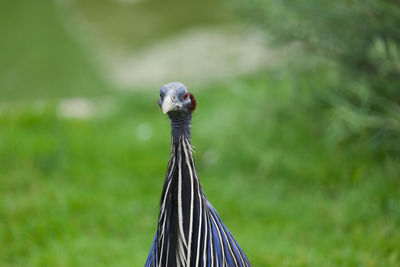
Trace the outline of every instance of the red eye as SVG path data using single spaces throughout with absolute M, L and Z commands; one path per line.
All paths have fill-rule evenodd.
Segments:
M 186 100 L 188 96 L 188 95 L 187 91 L 184 95 L 184 100 Z

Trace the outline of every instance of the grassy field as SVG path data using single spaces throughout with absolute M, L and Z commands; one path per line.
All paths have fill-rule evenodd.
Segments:
M 399 261 L 399 184 L 396 162 L 386 161 L 384 165 L 368 162 L 355 166 L 346 151 L 332 151 L 321 138 L 322 132 L 310 113 L 291 113 L 291 101 L 303 101 L 295 96 L 286 81 L 270 78 L 238 80 L 234 84 L 222 84 L 200 90 L 193 90 L 199 102 L 193 121 L 193 144 L 197 147 L 195 156 L 200 177 L 207 195 L 244 248 L 255 266 L 396 266 Z M 0 251 L 1 266 L 75 266 L 90 265 L 141 266 L 146 258 L 156 226 L 158 203 L 170 150 L 170 131 L 168 121 L 156 105 L 157 93 L 157 92 L 116 95 L 105 99 L 93 99 L 96 107 L 94 116 L 87 119 L 64 118 L 58 115 L 56 103 L 28 104 L 3 107 L 0 118 L 1 210 L 0 234 L 3 245 Z M 143 138 L 143 127 L 151 138 Z
M 6 30 L 10 37 L 6 59 L 9 67 L 1 71 L 0 137 L 0 266 L 143 266 L 155 233 L 160 196 L 170 150 L 170 130 L 168 120 L 157 105 L 158 88 L 147 92 L 113 92 L 101 78 L 79 44 L 73 43 L 52 16 L 53 11 L 45 4 L 34 9 L 53 22 L 44 28 L 20 22 L 20 32 L 54 29 L 47 39 L 32 41 L 31 50 L 11 49 L 18 36 L 17 32 Z M 196 149 L 195 158 L 200 179 L 206 194 L 243 248 L 254 266 L 398 266 L 400 262 L 400 187 L 398 159 L 392 157 L 372 158 L 360 146 L 334 144 L 327 139 L 329 115 L 319 111 L 324 102 L 315 100 L 325 96 L 318 88 L 323 88 L 334 75 L 319 68 L 305 76 L 279 70 L 266 70 L 256 74 L 198 88 L 191 88 L 199 104 L 193 117 L 192 142 Z M 67 97 L 81 97 L 91 110 L 91 116 L 80 118 L 67 117 L 60 107 Z M 40 54 L 40 63 L 49 69 L 38 71 L 33 60 L 13 61 L 20 50 L 23 55 Z M 54 54 L 45 54 L 45 43 Z M 36 75 L 24 77 L 31 69 Z M 67 42 L 66 47 L 54 45 Z

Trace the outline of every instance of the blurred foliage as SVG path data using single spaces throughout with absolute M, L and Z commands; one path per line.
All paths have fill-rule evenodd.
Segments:
M 389 152 L 399 156 L 400 146 L 400 2 L 395 0 L 360 0 L 320 1 L 316 0 L 306 1 L 297 0 L 283 1 L 278 0 L 268 1 L 262 0 L 234 1 L 237 11 L 248 20 L 265 29 L 277 44 L 295 45 L 294 49 L 304 54 L 303 66 L 309 64 L 309 58 L 310 54 L 318 55 L 334 63 L 339 76 L 334 80 L 328 81 L 321 97 L 316 101 L 323 101 L 329 105 L 329 117 L 331 124 L 327 132 L 329 139 L 335 143 L 342 143 L 346 146 L 357 144 L 359 148 L 363 148 L 362 153 L 371 153 L 380 158 Z

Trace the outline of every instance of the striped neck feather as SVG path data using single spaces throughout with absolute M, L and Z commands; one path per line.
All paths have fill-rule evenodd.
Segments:
M 161 246 L 161 251 L 166 260 L 165 263 L 170 263 L 166 266 L 177 266 L 176 262 L 180 263 L 179 265 L 185 266 L 193 250 L 193 237 L 194 229 L 197 229 L 199 220 L 199 212 L 202 206 L 203 198 L 203 193 L 196 174 L 194 162 L 192 155 L 192 148 L 187 136 L 181 136 L 174 141 L 172 148 L 172 152 L 162 193 L 158 230 L 159 242 Z M 163 262 L 164 258 L 160 258 L 160 262 Z
M 252 266 L 232 235 L 222 222 L 217 212 L 205 197 L 196 173 L 190 141 L 185 134 L 173 139 L 172 152 L 169 162 L 161 199 L 158 227 L 145 267 L 164 267 L 174 266 L 178 267 L 223 266 L 241 266 L 245 267 Z

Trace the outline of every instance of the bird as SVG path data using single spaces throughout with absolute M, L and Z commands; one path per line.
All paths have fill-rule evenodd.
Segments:
M 245 267 L 252 266 L 247 257 L 221 219 L 216 210 L 207 199 L 198 178 L 193 157 L 193 148 L 191 144 L 191 124 L 192 114 L 198 105 L 194 96 L 185 85 L 179 82 L 172 82 L 162 86 L 160 90 L 160 96 L 158 103 L 163 113 L 168 115 L 171 124 L 172 140 L 172 150 L 162 191 L 157 230 L 146 262 L 144 267 L 191 267 L 210 266 Z

